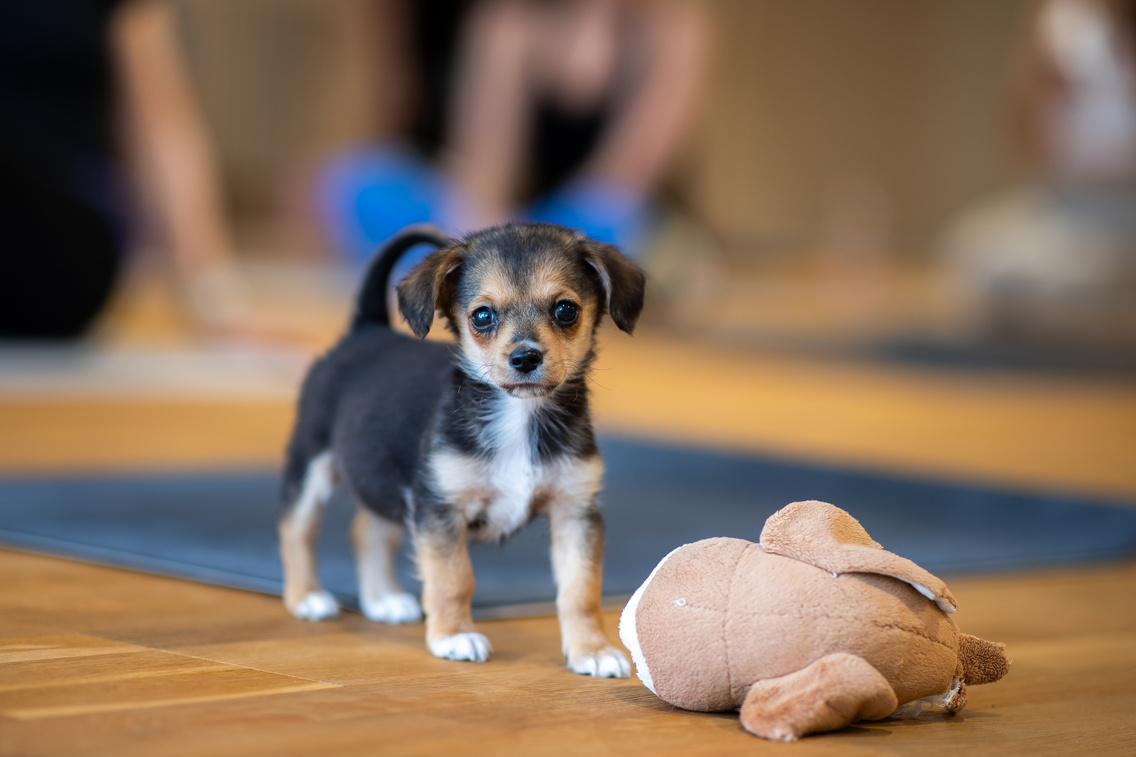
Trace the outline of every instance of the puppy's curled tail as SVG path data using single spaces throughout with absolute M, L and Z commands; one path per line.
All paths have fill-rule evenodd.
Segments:
M 393 236 L 376 252 L 369 265 L 356 299 L 355 309 L 350 322 L 349 330 L 353 332 L 367 324 L 390 326 L 388 300 L 388 280 L 398 260 L 411 248 L 420 244 L 429 244 L 438 249 L 455 243 L 439 229 L 429 224 L 417 224 L 405 228 Z

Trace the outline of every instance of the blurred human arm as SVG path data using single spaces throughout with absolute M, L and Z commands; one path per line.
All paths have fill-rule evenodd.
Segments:
M 708 57 L 709 23 L 701 3 L 684 0 L 590 0 L 538 3 L 521 0 L 489 0 L 475 4 L 466 27 L 455 73 L 446 159 L 471 211 L 466 223 L 473 226 L 500 220 L 512 209 L 525 167 L 523 161 L 530 144 L 533 112 L 539 101 L 554 102 L 570 114 L 607 110 L 610 115 L 593 153 L 578 167 L 571 183 L 577 187 L 605 185 L 608 191 L 638 197 L 653 190 L 672 165 L 694 119 Z
M 522 158 L 530 136 L 527 122 L 532 96 L 532 82 L 527 68 L 533 46 L 536 11 L 523 0 L 490 0 L 475 5 L 463 33 L 453 78 L 451 102 L 446 134 L 444 159 L 462 195 L 452 223 L 456 227 L 474 228 L 501 220 L 511 208 L 522 168 Z
M 220 175 L 208 131 L 191 86 L 189 75 L 178 44 L 173 7 L 162 0 L 135 0 L 120 7 L 110 29 L 110 44 L 120 90 L 122 124 L 130 157 L 136 164 L 145 196 L 145 210 L 154 217 L 182 289 L 197 318 L 212 327 L 241 317 L 246 310 L 244 286 L 232 258 L 232 244 L 222 205 Z
M 662 2 L 644 3 L 640 9 L 645 63 L 642 80 L 617 110 L 615 119 L 580 173 L 618 184 L 637 192 L 648 192 L 656 186 L 673 163 L 696 117 L 701 89 L 704 84 L 709 56 L 710 26 L 701 3 L 668 0 Z

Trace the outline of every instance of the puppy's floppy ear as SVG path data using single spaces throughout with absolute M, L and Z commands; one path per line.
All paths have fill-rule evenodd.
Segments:
M 582 243 L 584 251 L 583 255 L 585 262 L 595 269 L 599 276 L 606 298 L 607 310 L 613 321 L 620 329 L 630 334 L 633 330 L 644 304 L 645 274 L 636 264 L 625 257 L 615 246 L 586 238 Z
M 466 250 L 463 244 L 433 251 L 411 270 L 409 274 L 398 284 L 397 290 L 399 310 L 408 323 L 413 333 L 419 338 L 424 338 L 430 330 L 437 309 L 448 309 L 454 293 L 454 279 L 464 260 Z

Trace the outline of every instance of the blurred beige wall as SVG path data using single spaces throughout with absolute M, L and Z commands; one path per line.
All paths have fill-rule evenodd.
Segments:
M 224 175 L 228 201 L 238 227 L 260 226 L 296 209 L 292 206 L 315 165 L 338 147 L 367 139 L 376 127 L 375 113 L 395 71 L 378 56 L 364 49 L 359 31 L 366 4 L 360 0 L 239 0 L 233 3 L 210 0 L 176 0 L 183 37 L 197 90 L 216 142 Z
M 888 250 L 901 255 L 921 255 L 940 226 L 970 200 L 1013 183 L 1017 172 L 1007 136 L 1007 88 L 1014 50 L 1029 9 L 1028 0 L 709 0 L 716 27 L 715 59 L 700 129 L 688 162 L 690 202 L 736 254 L 755 255 L 815 249 L 838 219 L 858 212 L 886 217 Z M 181 0 L 183 24 L 203 102 L 218 141 L 231 202 L 239 223 L 263 223 L 286 210 L 311 166 L 329 151 L 381 127 L 383 96 L 397 85 L 391 59 L 359 42 L 360 0 Z M 870 196 L 871 209 L 856 208 L 858 195 Z
M 1008 79 L 1013 52 L 1029 8 L 1020 0 L 721 0 L 713 4 L 719 20 L 718 56 L 703 138 L 699 146 L 697 198 L 707 217 L 735 244 L 794 248 L 815 246 L 828 216 L 838 211 L 843 187 L 878 187 L 891 206 L 895 246 L 901 252 L 920 252 L 943 222 L 965 202 L 1012 182 L 1015 169 L 1006 129 Z

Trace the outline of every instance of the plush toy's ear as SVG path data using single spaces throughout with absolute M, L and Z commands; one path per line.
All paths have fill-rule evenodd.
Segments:
M 409 274 L 398 284 L 397 290 L 399 310 L 417 337 L 423 338 L 430 332 L 436 310 L 448 310 L 454 294 L 454 280 L 464 261 L 466 249 L 462 244 L 433 251 L 411 270 Z
M 628 259 L 614 246 L 586 238 L 583 242 L 585 262 L 594 268 L 598 274 L 605 293 L 607 310 L 613 321 L 620 329 L 630 334 L 633 330 L 644 304 L 645 282 L 645 274 L 637 265 Z
M 768 518 L 760 538 L 761 547 L 767 552 L 793 558 L 835 574 L 856 573 L 871 573 L 889 576 L 907 583 L 937 605 L 945 613 L 955 613 L 958 604 L 943 581 L 909 560 L 885 550 L 869 536 L 857 520 L 845 511 L 830 504 L 816 501 L 794 502 Z

